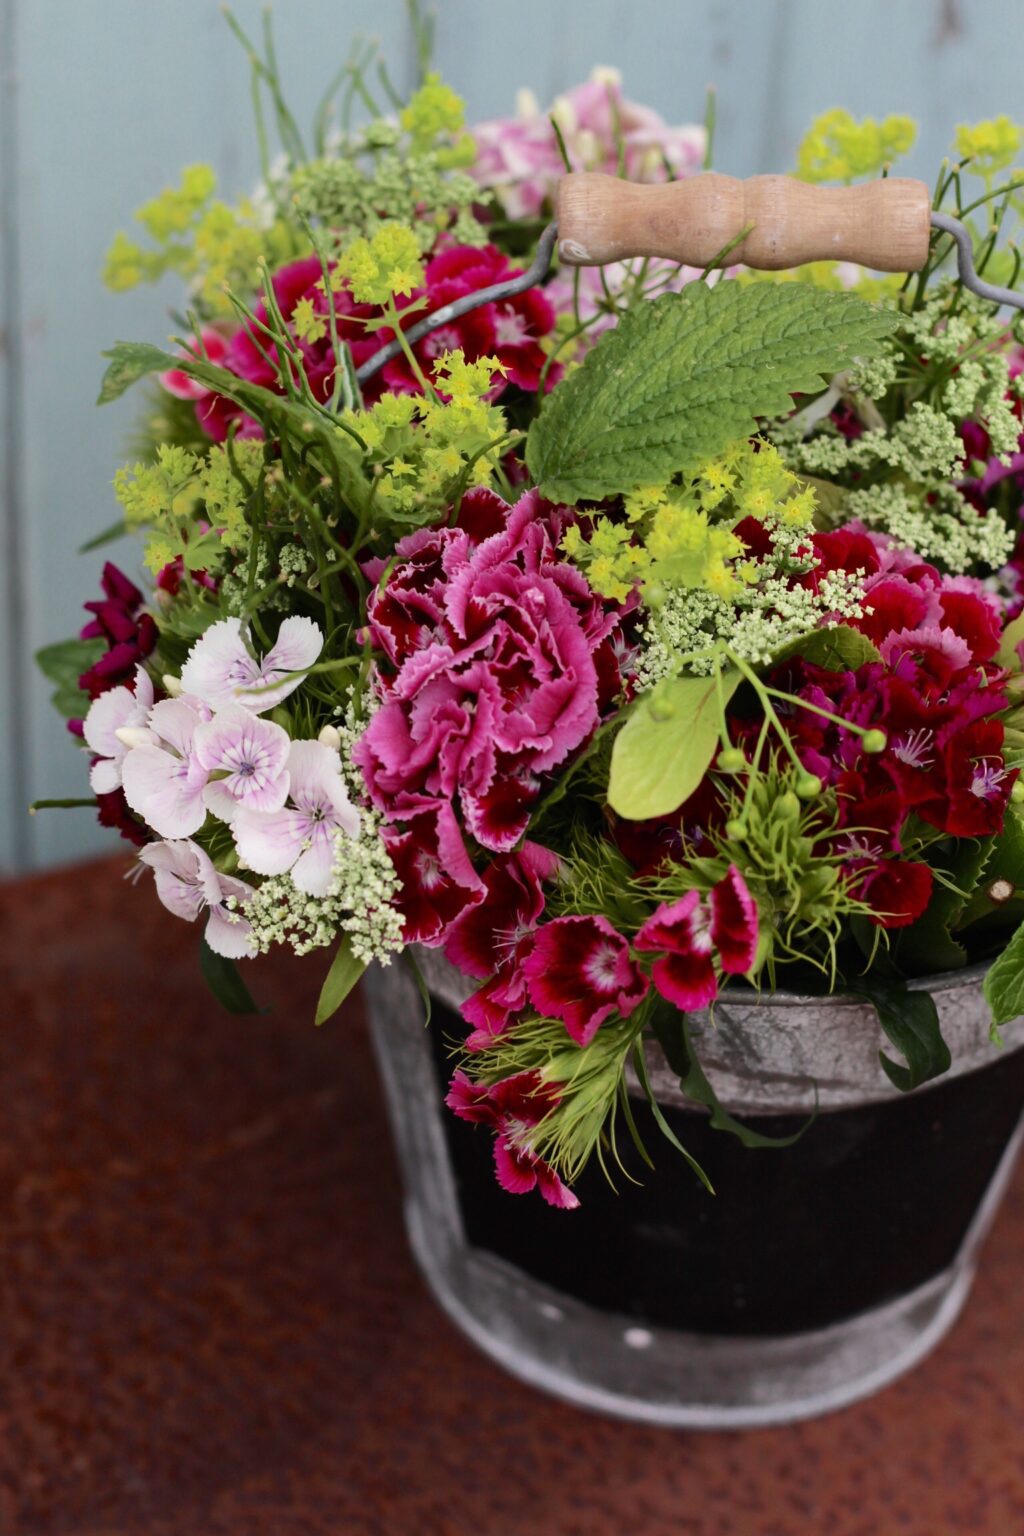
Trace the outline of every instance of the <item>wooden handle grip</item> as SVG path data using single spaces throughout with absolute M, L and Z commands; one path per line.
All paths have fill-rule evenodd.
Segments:
M 558 250 L 562 260 L 571 265 L 599 265 L 631 257 L 660 257 L 699 267 L 707 265 L 743 228 L 754 226 L 746 239 L 731 252 L 728 261 L 763 270 L 783 269 L 822 259 L 847 260 L 883 271 L 917 271 L 927 261 L 930 233 L 930 191 L 922 181 L 893 177 L 852 187 L 828 187 L 804 183 L 787 176 L 767 175 L 741 180 L 710 171 L 668 184 L 646 185 L 588 172 L 563 176 L 557 192 Z

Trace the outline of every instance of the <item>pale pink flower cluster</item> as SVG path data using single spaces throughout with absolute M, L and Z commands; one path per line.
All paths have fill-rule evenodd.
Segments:
M 702 168 L 707 135 L 702 125 L 669 126 L 656 111 L 624 99 L 619 71 L 604 67 L 595 69 L 590 79 L 557 98 L 547 113 L 542 111 L 532 93 L 522 90 L 517 97 L 517 116 L 483 121 L 472 128 L 478 156 L 471 173 L 497 196 L 511 219 L 538 217 L 550 202 L 554 186 L 565 169 L 550 117 L 558 123 L 573 169 L 617 173 L 621 141 L 626 176 L 633 181 L 655 181 L 688 175 Z
M 216 622 L 193 644 L 174 695 L 155 702 L 152 680 L 138 667 L 134 688 L 114 687 L 94 701 L 84 723 L 85 740 L 96 756 L 90 778 L 95 793 L 106 793 L 122 786 L 128 805 L 163 841 L 145 846 L 139 859 L 154 870 L 159 897 L 172 912 L 191 921 L 207 910 L 206 941 L 215 952 L 235 958 L 255 952 L 243 909 L 254 893 L 251 884 L 220 873 L 194 838 L 210 814 L 230 827 L 241 864 L 261 876 L 290 873 L 298 889 L 314 897 L 328 894 L 333 876 L 338 831 L 356 837 L 361 819 L 346 794 L 338 751 L 317 741 L 293 741 L 282 725 L 262 717 L 296 689 L 323 649 L 323 633 L 309 618 L 291 617 L 282 622 L 276 644 L 258 659 L 238 618 Z

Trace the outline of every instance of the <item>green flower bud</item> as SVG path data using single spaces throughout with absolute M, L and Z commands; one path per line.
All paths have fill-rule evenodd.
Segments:
M 775 815 L 778 820 L 788 822 L 794 822 L 798 820 L 801 810 L 800 801 L 797 795 L 791 791 L 787 790 L 776 799 L 773 809 Z
M 743 772 L 747 767 L 747 759 L 741 749 L 732 747 L 722 750 L 716 760 L 716 767 L 722 772 L 732 774 Z
M 1021 803 L 1024 799 L 1024 780 L 1018 778 L 1014 783 L 1011 790 L 1010 798 L 1015 803 Z
M 821 793 L 823 786 L 822 781 L 819 776 L 805 772 L 798 775 L 795 784 L 795 793 L 803 800 L 813 799 Z
M 725 825 L 726 836 L 733 841 L 741 841 L 746 837 L 747 831 L 746 825 L 742 820 L 733 818 L 727 821 Z
M 878 754 L 885 750 L 887 743 L 887 737 L 885 732 L 879 729 L 871 729 L 862 737 L 862 749 L 869 754 Z

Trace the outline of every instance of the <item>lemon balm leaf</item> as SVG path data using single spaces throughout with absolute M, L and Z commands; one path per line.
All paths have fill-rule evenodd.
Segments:
M 712 458 L 733 441 L 751 434 L 759 417 L 785 415 L 795 393 L 817 394 L 832 374 L 877 351 L 898 322 L 897 312 L 869 305 L 851 295 L 794 284 L 741 284 L 725 281 L 710 289 L 700 282 L 630 310 L 596 345 L 579 368 L 554 391 L 530 429 L 525 456 L 535 483 L 549 499 L 570 502 L 599 498 L 667 479 L 694 461 Z

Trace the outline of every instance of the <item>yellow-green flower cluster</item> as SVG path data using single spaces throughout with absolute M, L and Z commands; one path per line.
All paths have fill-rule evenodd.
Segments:
M 257 262 L 263 256 L 272 266 L 295 252 L 295 247 L 285 225 L 276 220 L 268 229 L 250 201 L 244 199 L 234 208 L 213 198 L 217 181 L 210 165 L 197 164 L 184 168 L 179 187 L 168 187 L 137 210 L 136 218 L 154 245 L 147 249 L 120 230 L 114 237 L 104 263 L 103 280 L 114 291 L 125 291 L 174 271 L 193 282 L 199 306 L 209 315 L 232 315 L 232 306 L 224 291 L 226 284 L 248 295 L 257 285 Z
M 181 555 L 187 570 L 216 570 L 228 555 L 246 550 L 250 532 L 246 516 L 247 499 L 254 477 L 262 472 L 262 444 L 244 440 L 233 445 L 230 456 L 225 448 L 214 444 L 205 458 L 179 446 L 160 445 L 153 463 L 126 465 L 115 474 L 114 491 L 124 510 L 126 523 L 132 529 L 150 528 L 144 563 L 154 572 Z
M 435 149 L 441 140 L 442 163 L 451 166 L 471 164 L 475 156 L 475 146 L 471 137 L 464 133 L 465 103 L 435 72 L 429 72 L 424 82 L 400 114 L 400 126 L 409 135 L 413 154 Z
M 435 366 L 438 397 L 385 394 L 368 410 L 346 413 L 345 424 L 365 443 L 365 458 L 372 476 L 375 516 L 416 525 L 428 522 L 466 487 L 489 484 L 500 460 L 500 445 L 509 433 L 503 412 L 486 400 L 501 363 L 489 356 L 467 364 L 461 351 L 442 355 Z
M 879 176 L 895 160 L 906 154 L 912 148 L 916 135 L 916 123 L 907 116 L 890 115 L 880 121 L 867 117 L 858 121 L 847 110 L 836 108 L 825 112 L 815 120 L 798 149 L 796 174 L 802 180 L 815 183 L 837 181 L 848 183 L 858 179 Z
M 972 161 L 971 169 L 980 175 L 987 177 L 1012 166 L 1020 153 L 1024 139 L 1024 129 L 1004 114 L 996 118 L 979 122 L 973 125 L 962 124 L 957 127 L 954 144 L 959 159 Z
M 425 281 L 419 242 L 410 228 L 396 221 L 387 221 L 380 224 L 369 239 L 361 236 L 351 243 L 340 255 L 331 275 L 332 288 L 347 283 L 356 302 L 383 306 L 394 296 L 407 297 Z
M 642 487 L 623 498 L 625 520 L 596 515 L 586 536 L 579 525 L 569 528 L 562 543 L 566 553 L 584 571 L 597 593 L 622 601 L 639 581 L 646 604 L 656 607 L 671 589 L 702 590 L 724 600 L 732 599 L 758 576 L 732 527 L 750 515 L 790 529 L 804 530 L 810 526 L 814 505 L 813 491 L 799 488 L 797 478 L 786 467 L 775 447 L 743 441 L 669 485 Z

